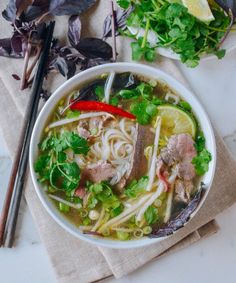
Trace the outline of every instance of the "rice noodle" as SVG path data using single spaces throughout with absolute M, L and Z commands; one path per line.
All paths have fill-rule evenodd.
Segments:
M 170 191 L 169 189 L 168 196 L 166 205 L 166 209 L 164 219 L 164 223 L 167 223 L 169 220 L 171 215 L 172 203 L 174 191 L 174 183 L 177 176 L 178 172 L 175 168 L 174 170 L 174 174 L 172 175 L 171 184 Z
M 100 215 L 97 221 L 91 230 L 93 232 L 94 232 L 98 229 L 101 224 L 105 214 L 105 210 L 106 209 L 102 208 Z
M 48 194 L 50 198 L 51 198 L 57 201 L 69 206 L 70 207 L 77 209 L 83 208 L 82 207 L 82 205 L 80 204 L 75 204 L 65 200 L 57 196 L 50 194 Z
M 161 182 L 158 187 L 155 193 L 151 196 L 140 210 L 137 215 L 136 218 L 137 221 L 141 221 L 141 219 L 142 219 L 145 212 L 150 205 L 152 205 L 152 204 L 156 199 L 157 198 L 159 197 L 164 190 L 164 186 L 162 182 Z
M 130 125 L 128 124 L 132 125 L 130 122 L 129 124 L 129 120 L 125 118 L 122 118 L 119 123 L 120 128 L 123 133 L 127 139 L 132 140 L 132 139 L 129 133 L 126 131 L 125 126 L 131 130 L 129 131 L 132 131 L 132 127 L 127 127 Z
M 149 172 L 149 179 L 148 184 L 146 190 L 149 191 L 151 190 L 154 180 L 156 168 L 156 161 L 158 149 L 159 139 L 160 135 L 161 123 L 161 119 L 158 115 L 156 122 L 156 130 L 154 142 L 154 145 L 152 157 L 151 164 Z
M 81 114 L 77 117 L 73 118 L 67 118 L 51 123 L 48 127 L 49 129 L 52 128 L 65 125 L 71 123 L 84 119 L 95 117 L 104 116 L 110 117 L 114 119 L 116 118 L 112 115 L 106 112 L 89 112 L 87 113 Z
M 100 227 L 99 232 L 100 232 L 110 227 L 111 226 L 117 225 L 126 221 L 131 217 L 136 214 L 137 209 L 144 203 L 146 202 L 146 200 L 153 194 L 148 194 L 136 202 L 132 207 L 128 208 L 121 213 L 121 214 L 114 218 L 113 218 L 106 223 Z
M 164 191 L 165 187 L 164 183 L 161 181 L 159 181 L 158 184 L 159 185 L 156 192 L 151 196 L 150 197 L 141 209 L 137 215 L 136 218 L 137 221 L 141 221 L 145 212 L 149 206 L 153 204 L 153 203 L 161 194 Z M 168 182 L 172 185 L 173 185 L 177 176 L 177 170 L 174 170 L 174 171 L 170 177 L 169 176 Z
M 115 76 L 115 72 L 111 72 L 106 81 L 104 92 L 104 98 L 106 103 L 109 103 L 111 91 L 113 83 Z

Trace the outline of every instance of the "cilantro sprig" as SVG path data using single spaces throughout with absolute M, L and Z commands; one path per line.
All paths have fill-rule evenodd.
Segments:
M 128 197 L 132 198 L 136 198 L 140 193 L 144 192 L 148 183 L 148 176 L 143 176 L 137 181 L 138 180 L 133 180 L 125 189 L 124 194 Z
M 209 168 L 209 164 L 212 159 L 211 153 L 205 148 L 205 138 L 202 132 L 200 132 L 196 138 L 195 143 L 195 147 L 197 151 L 198 155 L 193 158 L 192 163 L 194 165 L 197 175 L 201 176 L 205 174 L 208 170 Z
M 113 192 L 111 188 L 107 182 L 103 181 L 104 182 L 92 184 L 90 183 L 87 184 L 87 191 L 91 193 L 87 204 L 89 209 L 94 209 L 97 205 L 101 205 L 106 211 L 108 211 L 111 217 L 114 217 L 120 214 L 123 210 L 123 206 L 119 199 L 118 198 Z
M 144 217 L 146 221 L 149 225 L 154 224 L 159 218 L 158 212 L 156 208 L 153 206 L 149 206 L 145 212 L 144 215 Z
M 38 173 L 39 181 L 46 184 L 50 187 L 56 190 L 63 190 L 68 192 L 72 191 L 78 187 L 80 179 L 80 169 L 76 162 L 70 160 L 70 159 L 66 152 L 67 150 L 71 150 L 75 154 L 81 154 L 85 155 L 89 152 L 89 147 L 87 141 L 83 138 L 72 132 L 66 131 L 65 132 L 52 134 L 47 136 L 39 145 L 40 154 L 34 165 L 35 172 Z
M 117 104 L 120 98 L 125 99 L 129 99 L 131 100 L 130 108 L 130 112 L 134 114 L 136 116 L 137 120 L 138 123 L 144 125 L 150 124 L 152 118 L 156 116 L 157 114 L 157 108 L 156 106 L 164 103 L 164 101 L 156 97 L 154 93 L 154 88 L 148 83 L 141 82 L 136 88 L 132 89 L 123 89 L 118 92 L 112 99 L 112 103 L 116 100 Z
M 203 54 L 208 53 L 215 54 L 220 60 L 225 54 L 225 50 L 219 49 L 220 43 L 230 23 L 230 19 L 220 7 L 214 6 L 211 9 L 215 19 L 209 23 L 202 22 L 190 14 L 188 13 L 188 9 L 176 1 L 172 1 L 160 0 L 156 1 L 136 0 L 119 0 L 118 3 L 122 8 L 127 9 L 131 4 L 134 8 L 134 9 L 126 21 L 127 26 L 141 28 L 145 29 L 144 36 L 138 38 L 133 42 L 131 44 L 133 60 L 139 60 L 144 59 L 148 61 L 154 61 L 155 57 L 155 49 L 159 47 L 172 49 L 177 54 L 180 56 L 181 61 L 189 67 L 195 67 L 199 64 L 200 56 Z M 153 32 L 157 34 L 158 40 L 155 44 L 150 45 L 147 39 L 150 32 Z M 134 39 L 134 36 L 128 32 L 123 33 Z

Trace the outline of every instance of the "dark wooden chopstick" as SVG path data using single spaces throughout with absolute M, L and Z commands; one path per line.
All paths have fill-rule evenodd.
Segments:
M 25 116 L 19 144 L 13 166 L 11 178 L 9 183 L 8 188 L 0 221 L 0 246 L 4 245 L 5 246 L 11 248 L 14 242 L 14 238 L 20 203 L 24 186 L 25 177 L 27 169 L 28 161 L 29 145 L 32 132 L 37 116 L 39 102 L 42 89 L 42 85 L 45 74 L 45 70 L 49 55 L 55 23 L 54 21 L 50 22 L 46 29 L 43 48 L 42 53 L 40 57 L 32 88 L 32 91 Z

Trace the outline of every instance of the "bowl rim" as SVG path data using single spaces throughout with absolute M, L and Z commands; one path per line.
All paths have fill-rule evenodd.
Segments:
M 41 202 L 48 213 L 58 224 L 68 232 L 76 237 L 98 246 L 119 249 L 127 249 L 147 246 L 164 240 L 172 235 L 159 238 L 152 238 L 152 239 L 145 237 L 137 240 L 121 241 L 109 239 L 104 239 L 85 234 L 80 231 L 78 227 L 71 223 L 62 215 L 51 201 L 40 185 L 37 180 L 37 176 L 33 168 L 35 152 L 40 139 L 36 138 L 40 136 L 45 125 L 40 124 L 43 119 L 45 114 L 49 115 L 57 102 L 67 93 L 75 88 L 76 86 L 70 87 L 73 85 L 78 85 L 95 77 L 96 77 L 95 72 L 102 73 L 114 71 L 118 72 L 126 72 L 122 69 L 128 69 L 125 71 L 140 74 L 144 76 L 151 77 L 145 73 L 151 73 L 155 76 L 157 80 L 164 80 L 171 88 L 175 90 L 187 101 L 190 99 L 194 102 L 190 104 L 195 112 L 196 107 L 198 110 L 202 114 L 206 124 L 211 141 L 211 146 L 210 151 L 212 155 L 212 159 L 209 171 L 203 176 L 210 174 L 210 175 L 207 185 L 207 189 L 201 201 L 198 206 L 184 226 L 188 225 L 191 220 L 198 212 L 202 206 L 211 188 L 214 177 L 216 165 L 216 145 L 214 133 L 211 123 L 206 112 L 192 91 L 191 92 L 188 88 L 171 76 L 158 68 L 136 63 L 121 62 L 119 63 L 113 63 L 105 64 L 91 68 L 77 74 L 73 77 L 59 86 L 53 93 L 49 99 L 42 108 L 35 123 L 31 138 L 29 152 L 29 159 L 30 173 L 35 190 Z M 173 233 L 178 233 L 182 228 Z M 87 76 L 87 79 L 83 79 Z M 80 81 L 77 84 L 76 81 Z

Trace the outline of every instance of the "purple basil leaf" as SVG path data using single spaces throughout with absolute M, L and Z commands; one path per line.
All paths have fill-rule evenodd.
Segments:
M 67 79 L 69 79 L 75 75 L 76 69 L 76 63 L 72 60 L 66 60 L 67 65 L 68 69 L 67 75 Z
M 20 80 L 20 77 L 16 74 L 12 74 L 12 77 L 16 80 Z
M 102 40 L 98 38 L 84 38 L 82 39 L 81 39 L 77 46 L 77 50 L 84 56 L 88 58 L 88 59 L 101 58 L 105 60 L 109 60 L 112 56 L 112 48 L 109 44 Z
M 29 22 L 34 20 L 41 16 L 45 13 L 47 13 L 49 9 L 50 1 L 46 0 L 37 0 L 33 1 L 32 5 L 28 6 L 26 10 L 22 13 L 21 18 L 23 22 Z
M 112 62 L 111 61 L 102 59 L 103 58 L 97 58 L 93 59 L 84 59 L 81 63 L 81 68 L 79 69 L 84 70 L 85 70 L 90 68 L 96 66 L 108 63 Z
M 24 3 L 24 0 L 9 0 L 9 1 L 6 8 L 2 13 L 2 16 L 8 21 L 14 22 L 16 18 L 17 14 L 17 12 L 22 3 Z
M 200 189 L 184 210 L 175 218 L 171 220 L 164 226 L 159 229 L 159 227 L 157 230 L 153 229 L 152 234 L 151 232 L 150 237 L 154 238 L 167 236 L 172 234 L 179 229 L 184 226 L 186 222 L 190 219 L 191 215 L 195 210 L 199 204 L 201 200 L 204 193 L 203 184 L 202 184 Z
M 120 8 L 117 9 L 116 12 L 115 26 L 116 32 L 116 36 L 119 35 L 118 29 L 124 30 L 126 27 L 126 21 L 129 16 L 133 10 L 133 8 L 131 5 L 129 8 L 125 10 Z M 112 19 L 111 15 L 108 15 L 105 19 L 103 26 L 103 38 L 106 38 L 111 36 L 112 24 Z
M 23 53 L 22 42 L 22 36 L 17 34 L 14 34 L 11 39 L 11 46 L 14 53 L 19 54 Z
M 235 20 L 236 16 L 236 1 L 234 0 L 215 0 L 216 3 L 228 14 L 229 14 L 231 9 L 232 12 Z
M 10 57 L 15 58 L 22 58 L 24 55 L 24 50 L 21 37 L 17 38 L 13 36 L 13 38 L 8 38 L 0 39 L 0 56 Z
M 81 34 L 81 22 L 79 16 L 73 15 L 69 18 L 68 25 L 68 37 L 71 45 L 76 48 L 76 47 L 79 42 Z
M 230 24 L 227 29 L 219 44 L 218 45 L 218 49 L 220 48 L 225 40 L 229 34 L 234 23 L 236 18 L 236 1 L 234 0 L 215 0 L 216 3 L 226 12 L 230 19 Z
M 52 15 L 58 15 L 56 16 L 65 15 L 71 15 L 80 14 L 85 11 L 93 5 L 95 4 L 97 0 L 55 0 L 51 0 L 49 10 Z
M 57 58 L 53 60 L 51 64 L 51 68 L 58 70 L 64 77 L 67 76 L 68 71 L 68 67 L 66 61 L 63 57 L 57 57 Z
M 46 89 L 42 88 L 42 90 L 40 96 L 44 101 L 47 101 L 49 98 L 51 94 L 52 93 L 49 93 Z

